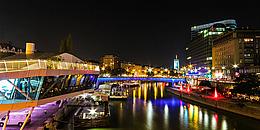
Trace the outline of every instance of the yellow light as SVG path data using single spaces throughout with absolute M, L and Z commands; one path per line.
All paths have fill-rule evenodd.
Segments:
M 154 86 L 154 99 L 158 98 L 157 97 L 157 86 Z
M 163 96 L 163 86 L 161 84 L 160 89 L 161 99 Z
M 144 101 L 146 101 L 147 97 L 147 86 L 145 84 L 144 89 Z
M 238 68 L 238 64 L 234 64 L 233 67 L 234 68 Z
M 138 87 L 138 98 L 141 99 L 141 87 Z

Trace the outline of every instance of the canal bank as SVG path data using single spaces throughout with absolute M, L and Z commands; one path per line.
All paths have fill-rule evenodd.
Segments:
M 217 109 L 225 111 L 244 116 L 260 120 L 260 107 L 254 106 L 256 107 L 246 105 L 242 105 L 238 103 L 237 103 L 222 99 L 218 99 L 206 98 L 198 94 L 194 93 L 187 93 L 179 91 L 176 89 L 169 87 L 167 87 L 166 90 L 167 91 L 184 99 L 198 103 L 203 105 L 208 106 L 214 109 Z

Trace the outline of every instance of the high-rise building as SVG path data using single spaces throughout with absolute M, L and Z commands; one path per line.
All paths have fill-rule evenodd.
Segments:
M 211 67 L 212 65 L 212 46 L 213 40 L 222 34 L 226 32 L 232 31 L 232 30 L 236 28 L 236 24 L 235 20 L 222 20 L 224 21 L 220 21 L 202 25 L 196 26 L 191 27 L 191 41 L 187 43 L 185 51 L 186 51 L 186 64 L 191 64 L 196 67 Z
M 179 60 L 177 56 L 177 54 L 174 60 L 173 69 L 177 70 L 178 72 L 179 70 L 179 65 L 180 67 L 179 62 Z
M 225 25 L 225 26 L 227 30 L 232 30 L 236 29 L 237 25 L 235 20 L 231 19 L 227 19 L 229 20 L 224 20 L 210 23 L 196 26 L 191 27 L 191 39 L 192 39 L 196 37 L 201 33 L 203 32 L 201 31 L 207 30 L 213 26 L 213 25 L 220 24 Z
M 108 66 L 111 70 L 112 69 L 120 68 L 120 62 L 118 56 L 112 55 L 104 55 L 101 59 L 101 64 L 102 66 L 100 67 L 104 68 L 108 68 Z
M 213 44 L 212 53 L 212 65 L 214 69 L 213 77 L 215 73 L 215 77 L 220 78 L 224 77 L 225 78 L 232 78 L 236 75 L 234 74 L 245 73 L 254 73 L 252 74 L 260 73 L 260 30 L 242 29 L 237 29 L 237 30 L 227 33 L 226 34 L 221 36 L 214 40 Z

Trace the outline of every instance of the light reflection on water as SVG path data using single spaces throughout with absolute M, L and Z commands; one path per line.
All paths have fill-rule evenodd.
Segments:
M 259 122 L 248 120 L 241 120 L 240 118 L 234 117 L 231 115 L 226 116 L 221 113 L 215 112 L 206 108 L 200 106 L 185 102 L 170 94 L 165 91 L 165 83 L 144 83 L 139 87 L 133 88 L 129 90 L 130 96 L 127 101 L 113 101 L 110 103 L 111 107 L 111 127 L 116 128 L 142 130 L 150 129 L 155 130 L 171 129 L 178 130 L 225 130 L 234 129 L 238 130 L 246 128 L 251 127 L 250 130 L 259 128 Z

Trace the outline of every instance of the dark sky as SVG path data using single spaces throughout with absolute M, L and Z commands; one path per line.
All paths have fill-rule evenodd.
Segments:
M 236 19 L 239 26 L 248 26 L 256 28 L 260 28 L 260 10 L 258 4 L 253 1 L 245 1 L 242 3 L 235 1 L 211 1 L 202 2 L 192 0 L 192 2 L 183 0 L 181 1 L 172 0 L 168 1 L 142 1 L 124 0 L 118 1 L 108 0 L 104 1 L 85 0 L 79 1 L 73 0 L 69 1 L 27 0 L 19 0 L 15 1 L 11 0 L 1 0 L 0 5 L 0 39 L 11 41 L 17 46 L 24 47 L 26 41 L 32 41 L 36 43 L 36 49 L 51 52 L 58 51 L 60 40 L 64 38 L 71 32 L 73 40 L 73 50 L 75 54 L 82 58 L 98 60 L 103 54 L 111 53 L 115 53 L 125 60 L 143 64 L 148 64 L 160 66 L 170 66 L 176 53 L 180 55 L 182 62 L 184 59 L 184 49 L 185 43 L 189 41 L 190 37 L 190 26 L 226 19 Z

